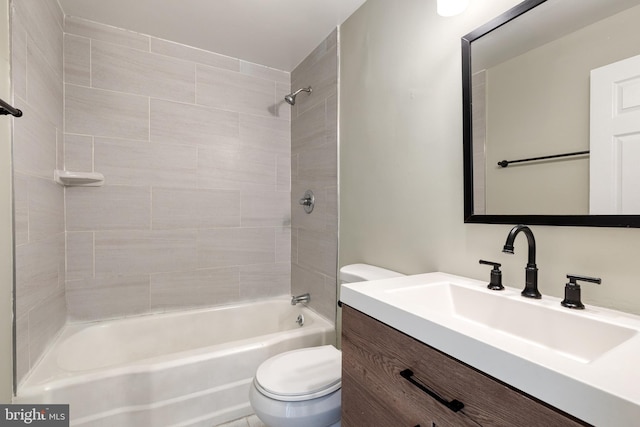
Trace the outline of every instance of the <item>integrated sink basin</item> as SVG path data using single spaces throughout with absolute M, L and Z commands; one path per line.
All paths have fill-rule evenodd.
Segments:
M 525 341 L 551 350 L 584 363 L 588 363 L 636 335 L 636 330 L 580 315 L 560 306 L 551 306 L 548 302 L 526 300 L 513 291 L 490 291 L 448 281 L 422 285 L 403 287 L 386 291 L 392 299 L 410 306 L 420 305 L 420 309 L 443 316 L 452 316 L 507 334 L 516 339 Z
M 521 290 L 508 287 L 501 291 L 487 290 L 487 282 L 436 272 L 367 282 L 342 284 L 340 301 L 470 366 L 588 423 L 595 426 L 637 427 L 640 415 L 640 370 L 637 366 L 640 355 L 640 316 L 594 306 L 587 303 L 585 310 L 574 310 L 561 306 L 561 299 L 543 294 L 541 299 L 523 298 Z M 564 283 L 561 277 L 557 285 L 561 290 Z

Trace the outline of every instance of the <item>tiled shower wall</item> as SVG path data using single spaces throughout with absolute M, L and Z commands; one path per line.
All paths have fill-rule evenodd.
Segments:
M 16 349 L 17 377 L 20 381 L 41 355 L 63 325 L 66 319 L 65 298 L 65 257 L 64 190 L 53 181 L 53 170 L 62 163 L 63 98 L 63 15 L 56 1 L 22 0 L 12 2 L 11 30 L 12 34 L 12 82 L 15 106 L 23 111 L 23 116 L 14 120 L 13 140 L 15 248 L 16 300 Z
M 292 89 L 311 86 L 313 91 L 310 95 L 300 93 L 292 110 L 292 148 L 291 155 L 292 189 L 291 197 L 292 213 L 292 291 L 296 294 L 311 292 L 310 306 L 333 321 L 336 313 L 338 217 L 337 172 L 337 118 L 338 104 L 337 89 L 338 69 L 337 30 L 334 30 L 291 74 Z M 308 188 L 315 194 L 316 206 L 311 214 L 306 214 L 298 202 Z
M 290 107 L 280 100 L 291 90 L 289 73 L 76 18 L 66 17 L 64 39 L 65 127 L 65 169 L 72 171 L 104 173 L 104 187 L 70 187 L 66 188 L 67 270 L 67 301 L 70 320 L 93 320 L 160 311 L 222 304 L 289 294 L 291 247 L 290 208 Z
M 312 306 L 331 320 L 335 315 L 337 224 L 337 33 L 330 35 L 293 73 L 294 86 L 313 85 L 313 97 L 299 96 L 297 105 L 292 108 L 281 100 L 290 89 L 288 73 L 80 19 L 67 18 L 63 28 L 63 16 L 56 3 L 27 0 L 16 3 L 12 19 L 12 77 L 16 104 L 26 115 L 15 122 L 14 143 L 17 298 L 17 350 L 18 380 L 22 379 L 64 323 L 68 310 L 71 320 L 94 320 L 166 310 L 214 305 L 289 294 L 293 275 L 295 293 L 312 292 Z M 94 171 L 105 174 L 105 187 L 63 188 L 52 182 L 53 169 L 85 172 Z M 316 193 L 317 204 L 313 215 L 306 216 L 296 202 L 307 187 Z M 295 204 L 293 212 L 294 231 L 291 235 L 291 199 Z M 291 172 L 296 190 L 291 194 Z M 65 264 L 65 214 L 66 218 L 66 269 Z

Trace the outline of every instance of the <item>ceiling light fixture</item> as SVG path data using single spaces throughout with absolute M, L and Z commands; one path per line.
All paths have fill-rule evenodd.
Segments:
M 437 12 L 440 16 L 447 17 L 454 16 L 464 12 L 468 5 L 469 0 L 437 0 Z

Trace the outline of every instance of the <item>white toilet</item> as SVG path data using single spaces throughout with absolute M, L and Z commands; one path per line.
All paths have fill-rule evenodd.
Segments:
M 285 352 L 270 358 L 259 366 L 250 390 L 249 398 L 252 408 L 261 421 L 270 427 L 339 427 L 341 411 L 341 352 L 331 345 L 318 346 Z M 349 283 L 399 277 L 400 273 L 365 264 L 353 264 L 342 267 L 340 271 L 340 283 Z

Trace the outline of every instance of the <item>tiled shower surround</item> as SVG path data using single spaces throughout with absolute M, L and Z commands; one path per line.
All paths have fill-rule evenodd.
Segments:
M 14 124 L 14 151 L 17 300 L 17 375 L 21 382 L 66 321 L 90 321 L 156 312 L 219 305 L 293 293 L 312 292 L 311 306 L 332 321 L 335 315 L 335 271 L 337 240 L 337 55 L 335 31 L 291 74 L 236 59 L 73 17 L 64 17 L 56 2 L 26 0 L 15 2 L 12 20 L 12 78 L 16 103 L 26 114 Z M 53 181 L 53 169 L 105 174 L 104 187 L 61 187 Z M 298 97 L 298 104 L 293 108 L 284 102 L 292 76 L 295 85 L 314 86 L 313 98 Z M 307 187 L 314 190 L 318 203 L 312 216 L 300 216 L 297 201 Z
M 291 147 L 292 194 L 292 291 L 296 294 L 311 292 L 311 307 L 333 321 L 336 313 L 336 288 L 338 233 L 337 136 L 338 98 L 337 94 L 338 62 L 337 46 L 338 36 L 336 29 L 291 73 L 292 90 L 312 85 L 313 92 L 309 95 L 302 93 L 297 96 L 296 105 L 292 108 Z M 298 202 L 308 188 L 313 191 L 316 203 L 312 214 L 306 214 Z
M 23 116 L 13 121 L 13 179 L 14 194 L 16 310 L 16 368 L 18 380 L 22 379 L 39 358 L 64 324 L 66 318 L 65 297 L 65 257 L 64 190 L 53 181 L 53 170 L 63 165 L 63 15 L 57 2 L 36 0 L 12 1 L 11 32 L 11 64 L 14 104 L 23 111 Z
M 280 101 L 290 90 L 290 74 L 151 37 L 67 16 L 65 23 L 65 164 L 66 170 L 104 173 L 104 187 L 68 187 L 65 192 L 67 243 L 67 272 L 66 291 L 70 320 L 92 320 L 168 310 L 217 305 L 290 293 L 290 107 Z

